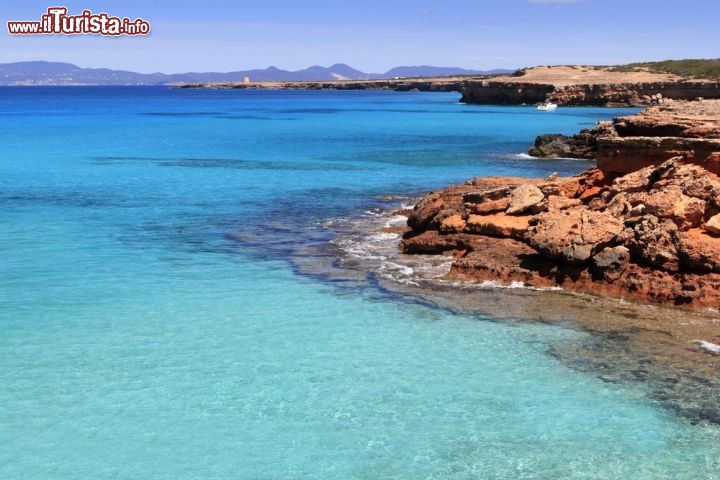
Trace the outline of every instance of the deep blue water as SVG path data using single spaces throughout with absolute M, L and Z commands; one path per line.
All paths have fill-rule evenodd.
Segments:
M 687 424 L 648 400 L 639 388 L 608 383 L 570 369 L 546 352 L 550 347 L 580 341 L 587 333 L 559 326 L 497 322 L 474 315 L 460 315 L 376 291 L 370 286 L 342 289 L 318 276 L 303 276 L 285 256 L 327 220 L 352 217 L 379 204 L 384 194 L 412 194 L 482 175 L 546 176 L 552 172 L 575 174 L 589 165 L 580 161 L 537 161 L 519 157 L 540 133 L 571 133 L 624 111 L 573 107 L 543 114 L 530 107 L 461 106 L 455 93 L 214 91 L 155 88 L 5 88 L 0 95 L 0 479 L 355 478 L 359 479 L 628 478 L 720 478 L 720 432 L 716 426 Z

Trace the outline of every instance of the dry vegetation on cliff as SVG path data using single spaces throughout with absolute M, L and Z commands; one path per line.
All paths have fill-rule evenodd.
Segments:
M 710 80 L 720 80 L 720 59 L 685 59 L 683 60 L 669 60 L 657 62 L 643 62 L 614 66 L 583 66 L 579 65 L 561 66 L 540 66 L 520 69 L 511 76 L 500 76 L 496 79 L 511 78 L 521 79 L 524 81 L 542 83 L 552 83 L 559 86 L 582 83 L 587 84 L 632 83 L 659 82 L 701 79 Z
M 642 68 L 622 70 L 617 70 L 617 67 L 571 65 L 573 66 L 539 66 L 521 69 L 513 75 L 493 77 L 494 81 L 524 82 L 529 83 L 552 84 L 558 87 L 563 87 L 581 84 L 589 85 L 606 84 L 665 82 L 672 82 L 682 80 L 682 76 L 670 73 L 655 72 Z
M 630 72 L 647 71 L 655 73 L 660 73 L 676 75 L 687 78 L 720 80 L 720 59 L 685 59 L 683 60 L 669 60 L 657 62 L 648 62 L 634 63 L 622 66 L 612 67 L 611 70 L 617 72 Z

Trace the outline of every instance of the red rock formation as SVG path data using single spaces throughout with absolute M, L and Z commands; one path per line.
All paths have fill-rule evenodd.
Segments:
M 614 179 L 595 168 L 575 177 L 534 180 L 521 184 L 512 178 L 504 185 L 497 179 L 484 183 L 476 179 L 462 186 L 434 193 L 419 202 L 412 214 L 412 231 L 405 235 L 401 247 L 405 253 L 432 253 L 457 251 L 450 274 L 451 278 L 480 281 L 519 282 L 536 287 L 558 286 L 577 291 L 650 301 L 716 307 L 720 301 L 720 239 L 717 235 L 717 216 L 720 212 L 720 178 L 713 173 L 675 158 Z
M 720 173 L 720 140 L 714 139 L 702 139 L 675 137 L 602 137 L 597 139 L 597 151 L 595 155 L 598 167 L 609 173 L 618 174 L 628 173 L 652 165 L 656 165 L 671 157 L 680 155 L 688 162 L 694 163 L 702 166 L 714 173 Z

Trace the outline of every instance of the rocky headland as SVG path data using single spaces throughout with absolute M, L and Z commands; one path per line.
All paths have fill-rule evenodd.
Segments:
M 516 105 L 533 104 L 549 100 L 559 105 L 578 106 L 651 106 L 659 98 L 679 100 L 694 100 L 698 98 L 716 99 L 720 97 L 720 82 L 710 80 L 686 78 L 678 75 L 658 73 L 647 71 L 625 71 L 617 67 L 579 66 L 561 66 L 545 67 L 541 66 L 519 70 L 515 75 L 497 76 L 490 79 L 468 79 L 463 82 L 461 90 L 463 103 Z
M 720 101 L 703 101 L 654 107 L 639 115 L 614 119 L 613 128 L 604 125 L 596 139 L 598 166 L 572 178 L 553 176 L 543 179 L 507 178 L 478 178 L 428 195 L 416 204 L 408 219 L 409 231 L 405 233 L 401 245 L 403 253 L 453 255 L 453 264 L 447 278 L 475 282 L 519 283 L 534 288 L 560 287 L 571 291 L 664 304 L 717 308 L 720 304 L 720 179 L 717 174 L 720 157 Z
M 599 122 L 594 129 L 583 129 L 580 133 L 569 136 L 558 134 L 545 134 L 537 137 L 534 146 L 527 152 L 532 156 L 546 158 L 571 158 L 596 159 L 598 168 L 607 173 L 614 175 L 628 173 L 659 163 L 673 156 L 682 156 L 684 162 L 696 164 L 715 174 L 720 174 L 720 104 L 720 100 L 682 101 L 665 100 L 655 97 L 661 104 L 650 107 L 636 115 L 614 118 L 612 122 Z

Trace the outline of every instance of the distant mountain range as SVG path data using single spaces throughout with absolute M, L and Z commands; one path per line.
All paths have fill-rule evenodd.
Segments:
M 252 81 L 314 81 L 382 79 L 400 77 L 430 77 L 464 75 L 483 75 L 509 73 L 513 70 L 499 70 L 480 71 L 449 67 L 415 66 L 404 66 L 396 67 L 383 74 L 370 74 L 362 72 L 344 64 L 336 64 L 329 67 L 313 66 L 303 70 L 293 71 L 282 70 L 275 67 L 242 71 L 169 74 L 159 73 L 145 74 L 122 70 L 82 68 L 70 63 L 39 61 L 0 64 L 0 85 L 6 86 L 11 85 L 160 85 L 184 83 L 229 82 L 242 82 L 246 76 Z

